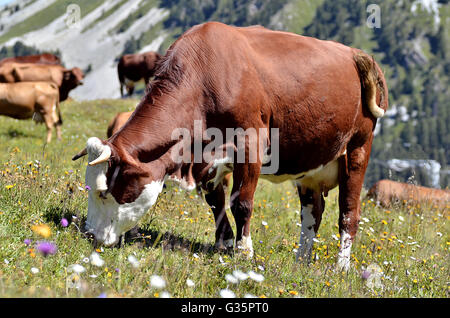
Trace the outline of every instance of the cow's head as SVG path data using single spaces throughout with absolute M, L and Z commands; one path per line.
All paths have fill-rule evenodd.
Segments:
M 63 70 L 64 74 L 63 80 L 70 89 L 72 89 L 79 85 L 83 85 L 83 81 L 84 75 L 83 71 L 79 68 L 77 67 L 73 67 L 75 68 Z
M 122 153 L 112 145 L 94 137 L 88 139 L 86 148 L 71 159 L 75 160 L 87 154 L 89 162 L 86 171 L 85 179 L 89 194 L 88 203 L 88 212 L 86 224 L 86 231 L 93 234 L 96 242 L 108 246 L 112 246 L 118 243 L 120 235 L 133 228 L 147 211 L 156 201 L 159 194 L 162 190 L 165 175 L 160 173 L 152 174 L 152 170 L 157 170 L 158 165 L 150 166 Z

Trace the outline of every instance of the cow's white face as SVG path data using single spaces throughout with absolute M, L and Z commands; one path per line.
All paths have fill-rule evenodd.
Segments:
M 96 242 L 108 246 L 112 246 L 118 243 L 120 235 L 133 228 L 148 210 L 155 203 L 160 192 L 162 191 L 164 180 L 158 181 L 153 181 L 145 185 L 143 190 L 134 202 L 119 204 L 111 193 L 105 192 L 108 190 L 107 179 L 108 162 L 104 162 L 93 166 L 88 165 L 86 171 L 86 184 L 90 187 L 89 191 L 88 206 L 88 213 L 85 227 L 88 232 L 94 234 Z M 103 145 L 98 138 L 89 138 L 87 145 L 87 152 L 89 156 L 89 162 L 91 162 L 99 156 L 107 145 Z M 128 184 L 119 185 L 115 185 L 123 188 L 124 192 Z

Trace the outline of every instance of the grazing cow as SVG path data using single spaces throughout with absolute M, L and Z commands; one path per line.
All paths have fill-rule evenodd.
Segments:
M 23 82 L 46 81 L 53 82 L 58 85 L 60 94 L 60 102 L 65 101 L 68 97 L 70 91 L 78 86 L 83 84 L 82 80 L 84 76 L 82 70 L 77 67 L 71 69 L 67 69 L 59 65 L 45 65 L 26 63 L 8 63 L 0 67 L 0 82 L 12 83 L 17 82 Z
M 36 55 L 21 56 L 11 57 L 0 60 L 0 66 L 7 63 L 32 63 L 41 64 L 60 65 L 61 61 L 59 57 L 55 55 L 48 53 L 45 53 Z
M 127 54 L 121 57 L 118 64 L 118 75 L 120 83 L 120 87 L 121 97 L 124 97 L 123 90 L 123 86 L 126 86 L 129 97 L 133 94 L 134 88 L 134 83 L 144 79 L 146 85 L 148 84 L 149 80 L 154 74 L 155 69 L 157 62 L 161 57 L 158 53 L 154 52 L 144 52 L 146 53 L 134 54 Z
M 297 257 L 308 262 L 310 258 L 313 240 L 319 228 L 324 207 L 323 193 L 339 185 L 339 224 L 341 239 L 337 265 L 341 269 L 349 269 L 351 246 L 357 231 L 360 215 L 360 193 L 371 150 L 374 129 L 378 118 L 382 117 L 388 106 L 388 92 L 383 74 L 373 59 L 363 52 L 332 41 L 325 41 L 281 31 L 272 31 L 262 27 L 234 27 L 215 22 L 210 22 L 190 28 L 169 49 L 158 66 L 155 79 L 149 85 L 147 93 L 123 128 L 107 140 L 102 141 L 95 137 L 88 139 L 86 148 L 74 156 L 73 161 L 87 154 L 89 163 L 86 172 L 86 183 L 90 186 L 86 230 L 94 235 L 95 242 L 109 246 L 116 245 L 121 234 L 132 228 L 156 201 L 167 177 L 180 170 L 180 177 L 188 183 L 193 181 L 206 191 L 205 199 L 211 207 L 216 221 L 216 246 L 220 248 L 234 246 L 251 257 L 253 252 L 250 228 L 254 194 L 261 171 L 267 168 L 268 160 L 260 154 L 270 154 L 270 166 L 279 166 L 275 171 L 270 169 L 260 175 L 274 182 L 296 180 L 302 207 L 302 227 Z M 217 134 L 239 129 L 252 132 L 264 143 L 246 137 L 244 142 L 235 136 L 222 142 L 216 147 L 210 149 L 211 135 L 202 133 L 212 128 Z M 221 181 L 229 171 L 233 171 L 233 185 L 229 204 L 237 226 L 235 237 L 225 212 L 225 194 Z M 202 147 L 204 155 L 199 162 L 195 159 L 195 147 Z M 191 154 L 186 150 L 190 147 L 194 149 L 194 164 L 190 163 Z M 252 159 L 248 156 L 255 148 L 258 155 Z M 181 130 L 187 137 L 179 138 Z M 181 146 L 183 158 L 179 160 Z
M 368 192 L 367 197 L 379 202 L 383 207 L 390 207 L 392 203 L 398 202 L 402 204 L 405 203 L 412 204 L 431 204 L 442 208 L 446 208 L 450 207 L 450 190 L 437 189 L 413 185 L 412 184 L 404 183 L 388 180 L 380 180 L 373 185 Z
M 4 115 L 10 117 L 18 119 L 27 119 L 32 118 L 38 123 L 45 123 L 47 130 L 47 144 L 51 141 L 53 127 L 56 127 L 57 138 L 61 140 L 61 131 L 62 119 L 59 104 L 59 90 L 55 83 L 47 82 L 22 82 L 20 83 L 0 83 L 0 115 Z

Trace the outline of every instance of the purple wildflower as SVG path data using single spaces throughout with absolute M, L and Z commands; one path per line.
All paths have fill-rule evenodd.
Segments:
M 87 190 L 91 190 L 91 187 L 88 185 L 86 185 L 85 188 Z
M 39 242 L 36 247 L 39 252 L 41 252 L 46 258 L 46 256 L 55 254 L 57 252 L 57 248 L 55 244 L 51 242 L 43 241 L 41 242 Z
M 98 296 L 96 297 L 98 298 L 107 298 L 107 297 L 106 293 L 102 293 Z
M 366 280 L 371 276 L 371 272 L 367 270 L 364 270 L 361 275 L 361 277 L 365 280 Z
M 115 272 L 119 273 L 120 271 L 120 269 L 119 268 L 115 268 Z
M 27 239 L 24 240 L 24 244 L 28 246 L 29 245 L 31 244 L 31 240 L 27 238 Z
M 62 227 L 67 227 L 68 225 L 69 224 L 67 219 L 66 218 L 62 218 L 60 223 Z

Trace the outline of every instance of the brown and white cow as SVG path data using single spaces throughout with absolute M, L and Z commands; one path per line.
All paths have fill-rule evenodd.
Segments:
M 428 204 L 442 208 L 450 208 L 450 190 L 446 190 L 431 188 L 404 183 L 384 179 L 377 182 L 371 187 L 366 196 L 378 202 L 384 207 L 390 207 L 393 203 L 422 204 Z
M 32 63 L 41 64 L 60 65 L 61 61 L 59 57 L 53 54 L 48 53 L 45 53 L 41 54 L 33 55 L 21 56 L 11 57 L 0 60 L 0 66 L 7 63 Z
M 56 127 L 57 138 L 61 140 L 61 131 L 62 119 L 59 104 L 59 90 L 55 83 L 47 82 L 22 82 L 20 83 L 0 83 L 0 115 L 4 115 L 10 117 L 18 119 L 27 119 L 32 118 L 38 123 L 45 123 L 47 130 L 47 144 L 51 141 L 53 127 Z
M 271 175 L 260 175 L 276 182 L 296 180 L 302 207 L 302 229 L 297 257 L 306 260 L 310 258 L 313 240 L 319 228 L 324 207 L 323 193 L 339 185 L 339 222 L 341 241 L 338 262 L 339 268 L 348 269 L 350 262 L 350 249 L 356 233 L 360 216 L 360 193 L 370 154 L 374 128 L 378 117 L 383 115 L 388 106 L 388 93 L 383 74 L 372 58 L 360 51 L 332 41 L 323 41 L 286 32 L 273 31 L 260 27 L 232 27 L 214 21 L 193 27 L 182 35 L 169 49 L 157 69 L 155 80 L 150 83 L 147 93 L 122 129 L 104 142 L 94 136 L 88 140 L 86 149 L 74 156 L 74 160 L 88 153 L 89 164 L 86 171 L 86 183 L 90 186 L 86 227 L 95 237 L 96 241 L 107 246 L 116 245 L 121 234 L 132 228 L 156 201 L 167 177 L 180 169 L 184 180 L 193 180 L 207 190 L 206 200 L 211 205 L 216 221 L 216 247 L 227 247 L 234 243 L 234 235 L 225 211 L 225 196 L 221 181 L 228 171 L 233 170 L 233 185 L 230 199 L 232 212 L 236 223 L 235 246 L 252 256 L 253 252 L 250 228 L 254 194 L 261 171 L 268 162 L 259 155 L 252 162 L 248 155 L 256 144 L 248 140 L 237 146 L 235 139 L 224 141 L 221 147 L 214 148 L 214 153 L 223 151 L 228 156 L 192 164 L 177 160 L 181 144 L 201 148 L 205 153 L 212 140 L 207 135 L 194 133 L 195 123 L 201 123 L 202 130 L 213 128 L 220 133 L 230 129 L 254 130 L 264 143 L 256 142 L 257 154 L 271 154 L 271 158 L 278 157 L 278 170 Z M 268 142 L 273 128 L 278 138 L 278 149 Z M 189 132 L 190 138 L 173 138 L 180 129 Z M 235 159 L 242 149 L 245 155 L 245 161 Z
M 21 82 L 25 82 L 46 81 L 53 82 L 58 85 L 60 94 L 60 101 L 65 101 L 68 97 L 70 91 L 78 86 L 83 84 L 83 79 L 84 75 L 81 69 L 77 67 L 71 69 L 67 69 L 60 65 L 49 65 L 26 63 L 7 63 L 0 67 L 0 82 L 8 83 Z
M 120 83 L 120 88 L 121 96 L 124 97 L 123 90 L 123 86 L 126 86 L 129 97 L 133 94 L 134 88 L 134 83 L 144 79 L 146 85 L 148 84 L 149 80 L 154 74 L 158 60 L 162 57 L 156 52 L 151 51 L 147 52 L 135 54 L 127 54 L 121 57 L 118 64 L 118 75 Z

